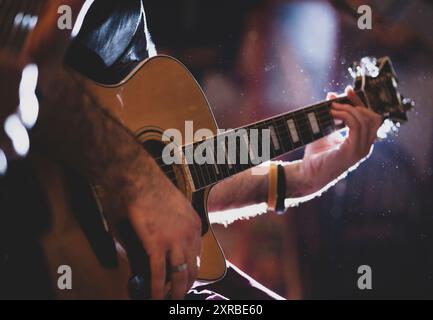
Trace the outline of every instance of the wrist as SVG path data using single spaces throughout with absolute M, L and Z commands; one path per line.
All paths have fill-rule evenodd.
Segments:
M 311 181 L 307 174 L 308 171 L 304 168 L 306 164 L 304 160 L 298 160 L 300 161 L 295 161 L 288 164 L 284 166 L 286 183 L 286 198 L 298 198 L 307 195 L 312 188 Z

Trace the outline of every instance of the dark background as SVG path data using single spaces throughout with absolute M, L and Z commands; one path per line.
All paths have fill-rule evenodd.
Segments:
M 150 31 L 160 53 L 172 54 L 188 66 L 203 86 L 221 129 L 235 127 L 324 99 L 327 91 L 341 92 L 351 81 L 346 69 L 351 62 L 367 55 L 379 56 L 389 55 L 400 78 L 400 92 L 416 101 L 416 110 L 409 114 L 410 121 L 401 128 L 399 134 L 377 143 L 373 155 L 346 179 L 319 198 L 289 210 L 284 216 L 263 215 L 254 219 L 236 222 L 227 228 L 215 226 L 229 260 L 270 288 L 288 298 L 433 298 L 433 97 L 433 22 L 433 6 L 431 1 L 280 1 L 226 0 L 214 1 L 192 0 L 145 0 Z M 373 11 L 373 30 L 358 30 L 356 7 L 368 3 Z M 365 264 L 371 266 L 373 274 L 373 289 L 361 291 L 357 287 L 358 267 Z M 302 153 L 290 155 L 287 160 L 301 158 Z

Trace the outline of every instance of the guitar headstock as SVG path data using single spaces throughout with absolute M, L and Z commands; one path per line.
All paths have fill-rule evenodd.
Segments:
M 355 91 L 363 91 L 363 99 L 367 107 L 395 123 L 401 123 L 407 121 L 407 112 L 414 107 L 414 102 L 410 99 L 405 98 L 398 92 L 398 79 L 389 57 L 376 58 L 370 57 L 363 57 L 360 62 L 354 64 L 349 70 L 355 82 L 354 87 Z

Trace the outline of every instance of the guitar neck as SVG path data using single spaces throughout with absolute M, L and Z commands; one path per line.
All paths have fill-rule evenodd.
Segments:
M 325 101 L 291 112 L 283 114 L 240 128 L 226 132 L 205 140 L 183 147 L 183 153 L 186 159 L 195 159 L 187 161 L 196 190 L 210 186 L 227 178 L 270 160 L 291 152 L 332 133 L 344 127 L 343 125 L 336 125 L 330 111 L 332 102 L 350 103 L 345 95 L 336 99 Z M 264 139 L 261 133 L 268 131 L 269 152 L 261 152 Z M 201 152 L 205 149 L 204 154 L 209 160 L 202 164 L 198 164 L 194 155 Z M 210 155 L 205 148 L 204 142 L 214 151 Z M 233 142 L 230 146 L 230 141 L 236 141 L 235 148 Z M 252 143 L 256 137 L 256 143 Z

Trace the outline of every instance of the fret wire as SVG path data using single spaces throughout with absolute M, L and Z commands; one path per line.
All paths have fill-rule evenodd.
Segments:
M 319 115 L 319 118 L 321 122 L 325 121 L 329 121 L 328 125 L 332 123 L 333 123 L 333 119 L 329 112 L 325 111 L 327 113 L 323 115 Z M 286 126 L 285 124 L 281 124 L 276 126 L 277 129 L 286 128 Z M 301 126 L 302 128 L 308 124 L 305 120 L 303 124 L 301 124 Z M 182 147 L 185 149 L 190 146 L 192 146 L 192 144 Z M 214 140 L 216 140 L 216 138 L 217 137 L 212 137 L 212 139 L 215 138 Z M 283 120 L 282 117 L 278 117 L 282 120 Z M 322 113 L 324 112 L 322 111 L 321 111 Z M 246 129 L 248 130 L 247 127 Z M 227 158 L 226 156 L 225 158 Z M 267 121 L 268 123 L 268 120 Z
M 301 147 L 299 146 L 297 147 L 292 148 L 294 149 L 289 150 L 290 151 L 296 150 L 295 149 Z M 197 166 L 196 164 L 195 167 L 195 168 L 199 168 L 198 164 Z M 167 166 L 169 165 L 162 165 L 162 167 Z M 317 140 L 320 138 L 315 138 L 315 140 Z M 190 165 L 189 164 L 190 167 L 193 166 L 195 165 Z M 195 171 L 192 172 L 197 173 Z M 195 180 L 197 180 L 196 178 Z
M 220 142 L 216 139 L 215 138 L 216 150 L 219 152 L 223 152 L 224 154 L 224 160 L 226 164 L 228 163 L 228 156 L 226 152 L 225 140 L 223 140 L 224 146 L 224 147 L 222 150 L 221 147 L 222 147 L 221 144 L 217 143 Z M 227 177 L 230 176 L 230 169 L 228 165 L 223 165 L 222 166 L 227 173 Z
M 316 109 L 314 109 L 307 114 L 307 118 L 308 118 L 312 134 L 314 139 L 323 137 L 324 136 L 321 128 L 321 122 L 318 118 L 316 114 Z M 316 121 L 315 122 L 316 129 L 318 129 L 318 132 L 315 132 L 315 130 L 313 126 L 312 120 Z M 312 114 L 314 119 L 312 119 L 308 116 L 311 114 Z
M 192 167 L 196 177 L 197 177 L 197 185 L 200 186 L 205 186 L 205 183 L 203 179 L 202 175 L 199 171 L 199 167 L 198 166 L 194 164 L 193 166 L 192 164 Z
M 290 116 L 290 118 L 294 118 L 295 117 L 299 114 L 305 112 L 304 110 L 298 110 L 296 111 L 280 115 L 274 118 L 277 118 L 285 116 Z M 305 108 L 305 110 L 311 110 L 314 108 L 320 108 L 325 106 L 325 107 L 333 101 L 328 101 L 318 104 Z M 238 129 L 235 129 L 232 131 L 224 133 L 223 135 L 228 135 L 235 134 L 237 130 L 242 128 L 238 128 Z M 247 129 L 254 125 L 256 124 L 244 127 L 243 128 L 249 130 Z M 195 143 L 199 143 L 201 142 L 197 142 Z M 268 121 L 270 120 L 265 120 Z M 261 123 L 263 122 L 258 122 Z
M 283 128 L 287 133 L 287 125 L 280 125 L 275 122 L 283 120 L 288 116 L 293 119 L 298 114 L 297 126 L 297 130 L 300 132 L 305 130 L 305 128 L 311 128 L 307 117 L 303 116 L 302 122 L 300 121 L 299 116 L 301 109 L 297 112 L 293 112 L 278 116 L 271 119 L 248 126 L 243 128 L 250 132 L 249 129 L 262 129 L 268 124 L 274 122 L 274 128 L 279 131 Z M 334 121 L 329 111 L 331 102 L 326 102 L 307 108 L 314 111 L 317 115 L 318 113 L 317 120 L 323 126 L 330 126 L 334 127 Z M 219 171 L 222 172 L 223 179 L 253 167 L 251 161 L 247 164 L 243 165 L 235 164 L 232 170 L 226 165 L 218 166 L 226 169 Z M 203 178 L 203 183 L 199 182 L 196 186 L 198 189 L 219 181 L 219 177 L 215 174 L 215 180 L 211 179 L 208 181 L 204 178 L 202 166 L 197 165 L 193 165 L 193 170 L 190 169 L 193 173 L 200 177 L 196 171 L 199 170 L 202 178 Z M 290 146 L 289 150 L 283 152 L 283 154 L 305 145 L 303 142 L 301 145 L 294 145 Z M 224 134 L 227 138 L 238 130 L 236 130 Z M 228 155 L 225 155 L 225 160 L 228 164 Z M 313 137 L 313 141 L 317 140 L 320 137 Z M 275 156 L 279 156 L 276 152 Z M 212 137 L 214 140 L 216 137 Z M 193 144 L 197 145 L 198 143 Z
M 301 129 L 298 125 L 296 118 L 297 116 L 298 118 L 299 111 L 293 114 L 295 115 L 291 118 L 293 121 L 295 126 L 295 130 L 300 134 L 298 134 L 300 141 L 301 145 L 305 145 L 307 143 L 304 143 L 303 138 L 303 136 L 300 130 Z
M 190 145 L 190 147 L 188 150 L 188 146 L 183 148 L 184 149 L 183 151 L 186 159 L 188 162 L 188 159 L 194 159 L 194 145 Z M 197 178 L 197 184 L 201 184 L 200 177 L 201 176 L 197 173 L 196 166 L 196 165 L 193 160 L 193 163 L 188 163 L 189 168 L 194 168 L 194 170 L 193 170 L 190 169 L 191 172 L 192 170 Z M 192 157 L 188 157 L 187 151 L 188 152 L 192 152 Z M 203 182 L 204 184 L 204 181 Z
M 278 130 L 276 129 L 277 125 L 278 124 L 273 125 L 273 121 L 266 121 L 264 124 L 264 129 L 271 130 L 268 128 L 272 127 L 276 137 L 278 141 L 279 147 L 282 148 L 283 141 L 280 141 L 279 134 Z M 272 132 L 270 132 L 270 143 L 271 141 L 270 148 L 270 152 L 269 157 L 272 158 L 278 156 L 278 151 L 275 147 L 272 137 Z M 263 135 L 260 135 L 259 141 L 260 143 L 258 147 L 258 148 L 262 149 L 262 148 L 263 142 Z M 262 151 L 262 155 L 261 155 L 263 158 L 263 150 Z
M 205 186 L 206 184 L 203 174 L 202 170 L 200 165 L 194 164 L 194 169 L 195 167 L 196 173 L 198 171 L 197 175 L 201 178 L 200 179 L 199 183 L 201 186 Z
M 259 152 L 263 144 L 263 139 L 262 141 L 263 136 L 262 132 L 264 129 L 268 129 L 267 125 L 266 127 L 266 122 L 262 123 L 257 123 L 252 126 L 251 129 L 246 129 L 249 130 L 257 130 L 257 144 L 251 144 L 252 138 L 256 136 L 254 134 L 253 136 L 251 131 L 249 131 L 249 150 L 252 154 L 253 152 L 254 157 L 258 159 L 260 157 Z M 273 148 L 271 146 L 270 150 L 272 151 Z M 261 156 L 262 158 L 263 156 L 263 152 Z
M 327 122 L 323 122 L 323 121 L 321 122 L 325 125 L 329 125 L 333 123 L 332 118 L 329 117 L 329 118 Z M 306 125 L 302 126 L 305 127 L 305 126 Z
M 321 122 L 318 118 L 316 112 L 318 110 L 314 109 L 307 114 L 311 127 L 314 138 L 319 137 L 319 138 L 324 136 L 321 127 Z M 312 114 L 312 116 L 310 119 L 310 115 Z M 318 132 L 315 132 L 315 130 L 318 130 Z
M 226 155 L 225 151 L 225 147 L 223 148 L 221 144 L 221 141 L 217 139 L 214 139 L 214 143 L 213 144 L 216 151 L 215 155 L 214 153 L 215 161 L 215 162 L 219 169 L 220 173 L 223 177 L 228 177 L 230 173 L 227 165 L 219 164 L 218 161 L 218 156 L 222 157 L 221 156 L 221 153 L 224 153 L 224 162 L 227 163 Z
M 306 115 L 306 112 L 303 111 L 299 113 L 298 118 L 298 124 L 299 130 L 304 139 L 303 140 L 303 144 L 308 144 L 309 142 L 314 140 L 314 138 L 311 134 L 310 129 L 310 125 L 308 119 Z M 307 124 L 304 126 L 299 125 L 302 123 L 304 122 Z
M 207 184 L 208 178 L 210 179 L 211 176 L 210 175 L 208 171 L 207 165 L 208 166 L 206 162 L 204 164 L 200 165 L 199 165 L 202 171 L 204 179 L 205 184 Z M 202 154 L 201 154 L 203 157 L 203 151 L 202 149 Z M 206 153 L 207 155 L 207 152 Z
M 199 183 L 199 179 L 196 171 L 193 164 L 188 164 L 188 168 L 191 174 L 191 177 L 194 183 L 194 185 L 198 185 Z
M 283 116 L 278 118 L 280 119 L 278 121 L 281 123 L 277 126 L 276 130 L 278 130 L 283 138 L 283 142 L 286 147 L 287 145 L 287 150 L 283 150 L 286 152 L 288 152 L 293 149 L 294 145 L 294 143 L 291 137 L 288 126 L 287 125 L 287 116 Z M 286 137 L 286 140 L 284 140 L 284 137 Z
M 327 123 L 324 124 L 327 125 L 333 124 L 333 119 L 331 115 L 330 117 L 330 113 L 328 113 L 326 114 L 318 117 L 322 118 L 319 120 L 322 122 L 326 121 L 324 120 L 325 118 Z M 281 125 L 279 125 L 275 128 L 279 129 L 279 130 L 283 128 L 287 130 L 287 125 L 283 124 Z M 309 124 L 305 123 L 301 125 L 301 128 Z M 193 144 L 189 145 L 188 146 L 193 146 L 191 145 Z M 184 147 L 186 149 L 187 146 Z M 290 150 L 291 149 L 287 150 L 290 151 Z M 225 157 L 226 159 L 228 158 L 226 157 Z
M 236 161 L 235 167 L 237 171 L 237 173 L 244 171 L 244 167 L 245 165 L 241 163 L 241 155 L 240 153 L 242 149 L 243 140 L 243 136 L 238 137 L 237 135 L 235 138 L 235 152 L 236 156 L 235 163 Z M 239 141 L 239 149 L 237 146 Z M 248 159 L 247 160 L 248 162 Z
M 217 179 L 218 181 L 220 174 L 221 176 L 221 171 L 218 165 L 216 156 L 217 157 L 216 153 L 219 151 L 215 149 L 215 145 L 216 141 L 213 141 L 211 146 L 212 146 L 211 152 L 213 163 L 210 165 L 212 165 L 212 169 L 214 173 L 216 181 Z
M 280 134 L 280 130 L 278 130 L 278 126 L 277 122 L 278 118 L 274 118 L 271 120 L 270 127 L 271 125 L 275 133 L 275 135 L 279 143 L 279 147 L 282 149 L 284 145 L 285 145 L 283 140 Z M 275 150 L 275 156 L 278 151 L 279 150 Z
M 207 161 L 206 161 L 205 166 L 207 171 L 209 175 L 210 181 L 214 180 L 213 179 L 213 176 L 215 176 L 216 172 L 214 172 L 214 168 L 213 164 L 208 164 Z M 207 160 L 208 154 L 207 149 L 206 151 L 206 158 Z
M 198 174 L 201 180 L 203 186 L 206 185 L 206 180 L 203 172 L 202 169 L 201 165 L 199 165 L 194 162 L 194 167 L 198 170 Z M 193 151 L 193 158 L 191 159 L 194 159 L 195 150 L 193 149 L 194 153 Z
M 215 160 L 213 156 L 213 151 L 211 150 L 212 159 L 213 163 L 209 164 L 205 164 L 208 169 L 209 169 L 210 173 L 210 180 L 212 181 L 216 181 L 218 180 L 217 173 L 215 170 L 215 165 L 214 167 Z M 207 155 L 207 151 L 206 154 Z M 207 156 L 205 157 L 207 158 Z M 214 179 L 216 180 L 213 180 Z
M 308 125 L 306 129 L 307 130 L 309 135 L 311 136 L 311 140 L 314 141 L 314 136 L 313 131 L 310 120 L 309 120 L 308 116 L 307 111 L 304 111 L 302 114 L 303 116 L 306 120 Z
M 287 146 L 287 150 L 284 151 L 287 152 L 293 149 L 294 145 L 294 144 L 291 138 L 290 133 L 287 126 L 287 122 L 285 117 L 279 117 L 280 126 L 282 127 L 276 129 L 281 133 L 282 138 L 283 136 L 283 141 L 286 146 Z M 286 138 L 284 141 L 284 137 Z
M 321 120 L 320 122 L 317 112 L 316 108 L 313 112 L 314 112 L 314 115 L 317 120 L 317 121 L 319 128 L 321 136 L 323 137 L 325 136 L 325 132 L 324 132 L 322 127 L 323 125 Z
M 229 164 L 230 160 L 228 149 L 228 147 L 226 143 L 227 140 L 225 139 L 226 138 L 222 139 L 224 143 L 223 142 L 224 148 L 224 156 L 227 162 L 227 171 L 229 175 L 232 175 L 233 168 L 233 164 Z
M 328 126 L 330 125 L 332 127 L 332 131 L 336 131 L 334 120 L 334 119 L 331 114 L 330 106 L 329 104 L 325 106 L 324 105 L 326 114 L 328 116 L 328 120 L 329 122 Z M 328 134 L 326 131 L 325 134 Z
M 200 189 L 209 185 L 215 183 L 219 181 L 218 177 L 216 180 L 210 181 L 208 182 L 206 181 L 205 180 L 203 184 L 196 184 L 196 186 L 199 190 Z M 246 168 L 239 168 L 239 171 L 237 168 L 236 172 L 231 174 L 227 176 L 224 176 L 223 179 L 227 178 L 233 175 L 241 172 L 248 169 L 253 165 L 249 164 L 250 165 Z M 296 147 L 292 147 L 294 148 L 287 152 L 292 151 L 302 146 L 298 146 Z M 200 167 L 194 166 L 194 168 L 199 169 L 200 171 Z M 312 141 L 318 140 L 320 138 L 316 138 Z M 190 171 L 194 171 L 196 170 L 192 170 Z M 190 168 L 191 170 L 191 167 Z
M 218 168 L 219 174 L 220 175 L 224 177 L 225 177 L 225 174 L 223 169 L 218 162 L 218 156 L 222 151 L 219 145 L 218 146 L 218 141 L 217 139 L 213 139 L 212 146 L 213 146 L 212 157 L 214 161 L 216 167 Z M 216 172 L 217 177 L 218 176 L 218 172 Z M 225 160 L 225 156 L 224 154 L 224 158 Z

